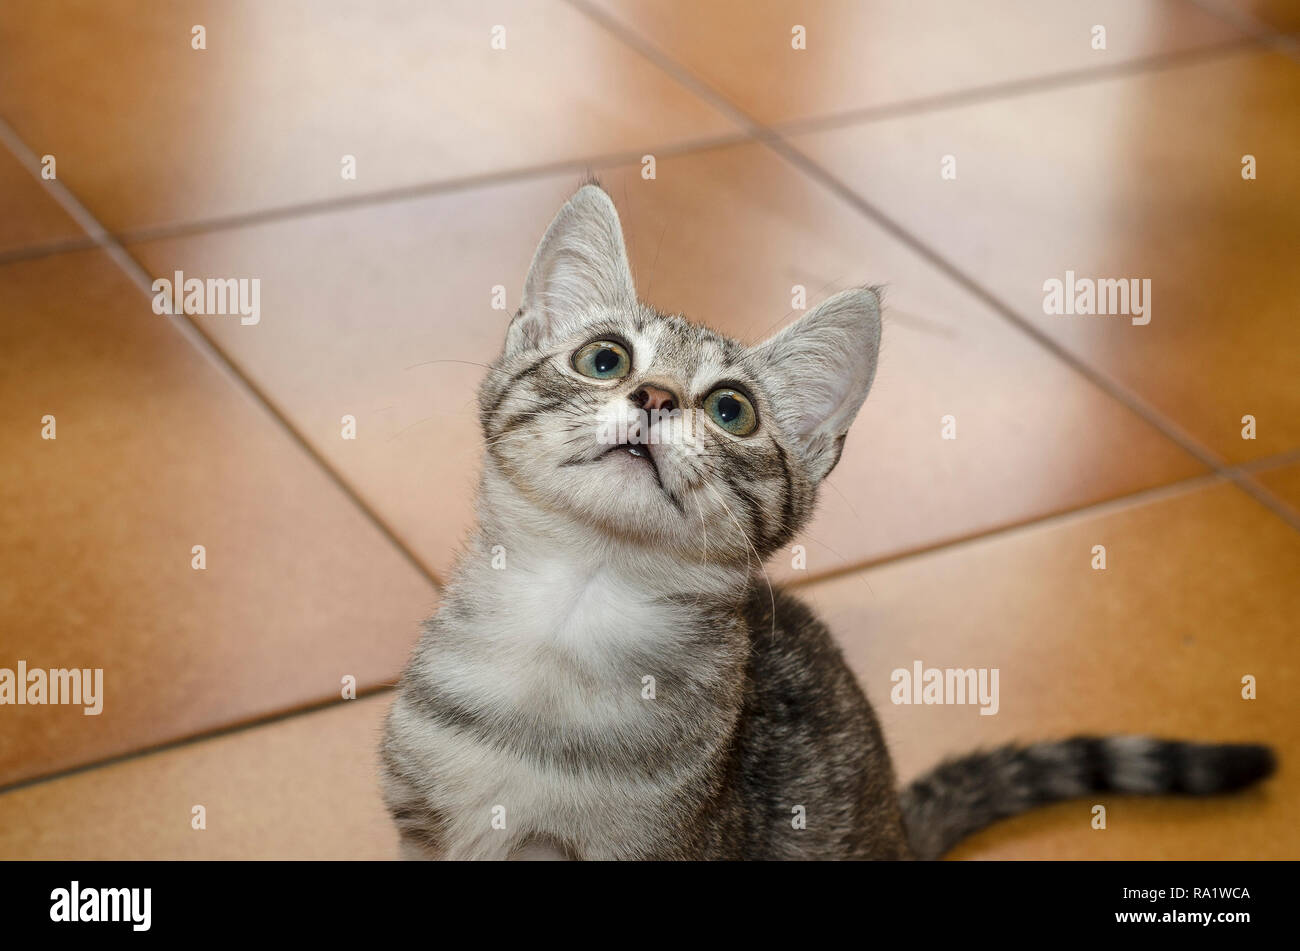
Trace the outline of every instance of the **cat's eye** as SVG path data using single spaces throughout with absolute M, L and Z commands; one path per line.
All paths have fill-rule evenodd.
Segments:
M 727 432 L 737 436 L 748 436 L 757 428 L 758 420 L 753 404 L 746 395 L 734 389 L 721 388 L 709 393 L 704 402 L 704 407 L 710 418 Z
M 575 353 L 572 360 L 572 367 L 582 375 L 601 380 L 616 380 L 627 376 L 631 369 L 631 359 L 627 350 L 619 343 L 609 340 L 598 340 L 584 346 Z

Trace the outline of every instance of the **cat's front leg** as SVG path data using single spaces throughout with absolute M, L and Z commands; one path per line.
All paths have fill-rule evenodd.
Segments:
M 394 738 L 390 717 L 380 752 L 381 780 L 383 800 L 399 832 L 401 858 L 415 860 L 434 860 L 444 858 L 447 850 L 447 819 L 443 812 L 430 804 L 428 783 L 419 781 L 422 772 L 409 754 Z
M 437 844 L 431 842 L 421 834 L 410 832 L 402 832 L 400 840 L 400 857 L 405 860 L 414 861 L 434 861 L 444 859 L 444 853 Z
M 397 781 L 390 775 L 385 775 L 384 795 L 389 811 L 399 831 L 401 858 L 409 860 L 438 860 L 446 857 L 445 817 L 419 799 L 409 785 Z

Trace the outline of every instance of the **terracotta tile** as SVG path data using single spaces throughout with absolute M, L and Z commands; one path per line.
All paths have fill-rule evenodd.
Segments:
M 228 215 L 664 145 L 736 131 L 725 119 L 561 0 L 427 3 L 405 0 L 359 6 L 339 0 L 208 0 L 183 7 L 131 0 L 108 7 L 88 0 L 6 3 L 0 13 L 0 110 L 32 149 L 56 154 L 65 181 L 107 227 L 116 230 Z M 206 27 L 206 50 L 191 49 L 191 27 Z M 341 178 L 344 155 L 356 156 L 356 180 Z M 506 50 L 491 49 L 493 27 L 505 26 Z
M 1300 668 L 1294 625 L 1300 610 L 1300 534 L 1231 484 L 1216 483 L 1153 502 L 1019 530 L 801 589 L 841 640 L 850 663 L 879 711 L 903 781 L 922 773 L 943 757 L 1005 742 L 1055 738 L 1081 733 L 1143 733 L 1193 739 L 1267 741 L 1280 753 L 1281 773 L 1259 791 L 1210 801 L 1100 797 L 1110 812 L 1106 831 L 1090 828 L 1092 802 L 1065 804 L 991 829 L 960 849 L 961 858 L 1300 858 L 1300 831 L 1293 819 L 1300 802 L 1300 721 L 1295 717 Z M 985 716 L 975 706 L 891 704 L 891 672 L 919 660 L 927 667 L 998 668 L 999 712 Z M 1241 699 L 1241 677 L 1257 677 L 1258 699 Z M 1106 570 L 1091 569 L 1095 544 L 1106 547 Z
M 375 752 L 389 698 L 382 696 L 341 703 L 332 708 L 194 743 L 0 794 L 0 859 L 116 860 L 195 859 L 373 860 L 397 857 L 397 836 L 380 800 Z M 204 806 L 206 829 L 192 829 L 194 805 Z
M 888 282 L 884 353 L 874 391 L 824 495 L 822 514 L 803 540 L 815 574 L 1179 479 L 1201 471 L 1190 457 L 962 292 L 912 254 L 761 146 L 747 145 L 660 160 L 655 181 L 643 181 L 637 169 L 613 168 L 601 173 L 620 206 L 642 297 L 747 339 L 762 339 L 791 315 L 791 286 L 806 285 L 810 307 L 834 289 L 865 282 Z M 255 328 L 201 318 L 201 325 L 250 375 L 428 565 L 444 571 L 469 519 L 480 449 L 473 395 L 484 364 L 498 352 L 533 250 L 550 217 L 577 184 L 566 175 L 140 245 L 132 249 L 154 274 L 261 275 L 264 318 Z M 339 420 L 346 413 L 359 418 L 359 439 L 341 440 Z M 958 419 L 958 439 L 941 440 L 941 418 L 950 413 Z M 490 308 L 493 285 L 506 287 L 506 309 Z
M 1255 473 L 1254 478 L 1281 498 L 1295 510 L 1300 513 L 1300 465 L 1290 465 Z
M 1027 0 L 1001 0 L 977 5 L 955 1 L 917 3 L 910 0 L 816 0 L 792 6 L 775 0 L 726 0 L 686 5 L 668 0 L 594 0 L 599 7 L 648 40 L 760 122 L 770 124 L 924 99 L 984 86 L 1115 66 L 1143 58 L 1224 43 L 1240 35 L 1234 28 L 1190 4 L 1164 0 L 1093 0 L 1087 3 L 1045 4 Z M 1092 49 L 1093 26 L 1106 27 L 1106 50 Z M 796 24 L 806 29 L 806 49 L 792 49 Z
M 72 219 L 66 215 L 55 201 L 44 193 L 42 185 L 6 150 L 0 145 L 0 256 L 26 248 L 83 238 L 84 234 Z
M 78 252 L 0 266 L 0 299 L 6 302 L 0 337 L 6 372 L 0 376 L 0 613 L 0 668 L 103 668 L 103 713 L 87 716 L 78 706 L 0 706 L 0 783 L 8 783 L 336 696 L 345 674 L 371 685 L 396 676 L 421 619 L 436 603 L 433 589 L 274 421 L 237 389 L 99 252 Z M 194 545 L 205 545 L 206 569 L 192 569 Z M 41 438 L 46 414 L 54 416 L 57 439 Z
M 1222 6 L 1229 14 L 1233 12 L 1249 16 L 1265 27 L 1281 32 L 1291 32 L 1300 31 L 1300 6 L 1292 0 L 1217 0 L 1218 5 Z
M 1250 53 L 1203 64 L 799 137 L 796 145 L 1046 333 L 1131 390 L 1232 464 L 1300 447 L 1300 388 L 1295 386 L 1295 367 L 1300 361 L 1300 326 L 1294 319 L 1300 295 L 1293 277 L 1300 238 L 1300 180 L 1292 171 L 1300 144 L 1300 65 L 1275 53 Z M 1044 282 L 1065 279 L 1068 270 L 1080 278 L 1138 278 L 1151 280 L 1151 323 L 1137 327 L 1126 317 L 1046 315 Z M 957 180 L 940 179 L 941 158 L 956 157 Z M 1256 156 L 1258 178 L 1242 179 L 1245 154 Z M 1256 417 L 1256 439 L 1243 440 L 1241 419 Z

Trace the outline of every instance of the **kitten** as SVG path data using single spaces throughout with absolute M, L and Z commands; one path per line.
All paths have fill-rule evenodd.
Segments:
M 880 338 L 880 297 L 870 287 L 844 291 L 760 345 L 749 347 L 637 302 L 616 209 L 604 191 L 590 183 L 559 211 L 536 251 L 518 312 L 478 395 L 486 452 L 477 505 L 478 524 L 402 679 L 382 743 L 384 793 L 408 856 L 455 859 L 559 856 L 580 859 L 705 859 L 934 858 L 983 825 L 1042 803 L 1099 791 L 1210 794 L 1243 787 L 1270 774 L 1274 760 L 1266 746 L 1193 744 L 1136 738 L 1082 738 L 978 754 L 948 763 L 899 792 L 877 718 L 826 629 L 802 602 L 763 581 L 760 564 L 811 518 L 819 484 L 836 465 L 849 428 L 873 381 Z

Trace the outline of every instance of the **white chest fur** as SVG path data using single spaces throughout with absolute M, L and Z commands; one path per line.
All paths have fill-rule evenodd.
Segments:
M 530 752 L 532 731 L 538 744 L 554 747 L 589 737 L 612 744 L 633 742 L 652 733 L 662 712 L 656 708 L 656 689 L 681 638 L 691 635 L 689 610 L 664 598 L 644 580 L 613 568 L 553 555 L 534 557 L 520 550 L 505 569 L 476 567 L 461 578 L 456 596 L 473 605 L 470 623 L 445 617 L 421 654 L 421 665 L 435 692 L 498 727 L 482 732 L 435 720 L 420 727 L 419 746 L 422 771 L 434 779 L 430 804 L 448 818 L 447 857 L 505 858 L 534 841 L 611 841 L 610 827 L 627 818 L 619 804 L 626 802 L 622 779 Z M 504 737 L 501 724 L 511 725 Z

